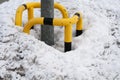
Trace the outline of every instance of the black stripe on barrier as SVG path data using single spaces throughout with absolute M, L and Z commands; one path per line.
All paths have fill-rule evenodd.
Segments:
M 23 7 L 24 5 L 25 9 L 27 9 L 27 5 L 26 4 L 22 4 Z
M 64 51 L 66 52 L 71 50 L 71 42 L 65 42 L 64 48 L 65 46 L 64 50 L 65 49 Z
M 82 34 L 83 32 L 83 30 L 76 30 L 76 36 L 78 36 Z
M 53 18 L 44 18 L 44 25 L 53 25 Z
M 80 18 L 80 14 L 78 13 L 73 14 L 76 15 Z

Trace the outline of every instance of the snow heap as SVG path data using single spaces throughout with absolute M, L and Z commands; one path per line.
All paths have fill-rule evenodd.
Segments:
M 119 29 L 120 23 L 119 24 L 120 18 L 120 4 L 119 6 L 120 1 L 119 0 L 113 1 L 115 0 L 89 0 L 91 1 L 85 0 L 54 0 L 64 5 L 67 9 L 71 17 L 75 12 L 80 11 L 83 13 L 84 27 L 84 32 L 81 36 L 77 37 L 74 37 L 75 30 L 75 26 L 73 29 L 73 50 L 69 52 L 64 53 L 63 51 L 62 53 L 63 47 L 63 28 L 55 28 L 55 38 L 56 44 L 52 47 L 47 45 L 43 42 L 39 40 L 36 37 L 41 34 L 37 34 L 40 33 L 35 30 L 31 30 L 32 35 L 29 35 L 26 34 L 22 32 L 22 27 L 15 26 L 14 24 L 15 12 L 18 6 L 24 3 L 31 1 L 40 1 L 38 0 L 24 0 L 26 1 L 18 0 L 11 0 L 9 1 L 4 3 L 0 5 L 0 80 L 120 80 L 120 63 L 119 65 L 120 57 L 120 27 Z M 26 20 L 27 16 L 26 12 L 24 12 L 23 19 L 23 23 L 26 23 L 27 19 Z M 40 15 L 39 14 L 39 10 L 36 10 L 36 16 Z M 55 10 L 56 16 L 61 15 L 56 12 Z M 39 28 L 39 24 L 35 26 Z M 34 37 L 33 35 L 37 35 Z

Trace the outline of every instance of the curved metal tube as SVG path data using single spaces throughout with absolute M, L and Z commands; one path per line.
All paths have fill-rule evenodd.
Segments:
M 25 25 L 23 31 L 24 32 L 29 34 L 30 32 L 31 27 L 36 24 L 47 25 L 61 26 L 65 26 L 64 36 L 65 48 L 65 52 L 68 51 L 72 50 L 71 49 L 72 37 L 72 24 L 76 24 L 76 36 L 80 35 L 82 34 L 82 30 L 83 22 L 81 13 L 75 13 L 75 14 L 72 18 L 68 18 L 68 13 L 66 9 L 61 5 L 57 3 L 54 4 L 54 8 L 55 8 L 61 11 L 63 18 L 64 19 L 58 18 L 43 18 L 45 17 L 38 18 L 34 18 L 34 10 L 32 9 L 36 8 L 40 8 L 41 6 L 42 5 L 38 2 L 29 2 L 31 3 L 24 4 L 19 7 L 18 8 L 16 12 L 15 23 L 15 25 L 21 26 L 22 24 L 22 15 L 23 11 L 27 9 L 28 11 L 28 21 Z
M 22 14 L 25 9 L 28 9 L 28 20 L 32 19 L 34 17 L 33 14 L 33 9 L 36 8 L 40 8 L 41 6 L 42 5 L 38 2 L 29 2 L 29 3 L 21 5 L 22 6 L 19 6 L 16 12 L 15 23 L 15 25 L 22 26 Z M 54 9 L 55 8 L 61 11 L 63 18 L 68 18 L 68 13 L 66 9 L 61 5 L 59 3 L 55 3 L 54 5 Z
M 55 19 L 51 18 L 43 18 L 45 17 L 37 18 L 33 18 L 27 22 L 25 26 L 24 27 L 23 32 L 28 33 L 29 35 L 31 27 L 36 24 L 39 24 L 44 25 L 42 24 L 47 25 L 51 25 L 49 24 L 56 26 L 65 26 L 64 36 L 64 40 L 65 44 L 64 42 L 65 46 L 64 45 L 65 49 L 64 47 L 66 53 L 66 51 L 69 51 L 71 50 L 72 40 L 72 24 L 77 24 L 78 28 L 77 27 L 78 30 L 82 28 L 81 27 L 80 23 L 82 18 L 80 18 L 80 13 L 76 13 L 72 18 L 62 18 L 64 19 L 58 18 L 53 18 Z
M 78 15 L 75 15 L 71 18 L 62 18 L 64 19 L 58 18 L 54 18 L 51 24 L 53 24 L 55 26 L 65 26 L 65 42 L 71 42 L 72 40 L 71 36 L 70 38 L 67 38 L 68 36 L 72 34 L 72 31 L 71 33 L 72 27 L 71 26 L 72 24 L 76 24 L 78 21 L 78 25 L 80 21 L 79 22 L 80 18 Z M 29 34 L 31 27 L 36 24 L 39 24 L 44 25 L 42 24 L 47 25 L 49 24 L 45 24 L 45 18 L 41 17 L 42 18 L 34 18 L 28 21 L 25 25 L 23 31 L 24 32 Z M 79 14 L 79 13 L 78 12 L 78 14 Z M 70 27 L 69 28 L 69 26 L 70 26 Z

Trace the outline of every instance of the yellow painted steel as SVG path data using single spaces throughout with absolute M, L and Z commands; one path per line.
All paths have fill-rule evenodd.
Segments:
M 71 18 L 62 18 L 64 19 L 58 18 L 54 18 L 53 21 L 53 25 L 56 26 L 65 26 L 65 31 L 64 35 L 65 35 L 64 41 L 67 42 L 71 42 L 72 40 L 72 24 L 77 24 L 75 23 L 80 22 L 79 19 L 80 21 L 79 16 L 75 15 Z M 43 17 L 41 18 L 34 18 L 28 21 L 29 22 L 25 24 L 27 25 L 24 26 L 23 32 L 28 33 L 29 35 L 31 27 L 36 24 L 42 24 L 43 26 L 44 22 L 44 18 Z
M 53 21 L 53 25 L 60 26 L 65 26 L 71 24 L 76 24 L 79 19 L 77 15 L 75 15 L 71 18 L 62 18 L 64 19 L 59 18 L 55 18 Z
M 28 8 L 28 20 L 32 19 L 33 17 L 34 19 L 34 14 L 33 16 L 34 11 L 32 7 L 30 8 Z
M 72 42 L 72 24 L 69 24 L 68 26 L 67 24 L 64 30 L 64 42 L 69 42 L 67 43 Z
M 64 41 L 67 42 L 72 42 L 72 24 L 76 24 L 76 30 L 82 30 L 83 22 L 82 18 L 82 14 L 80 13 L 76 13 L 80 15 L 80 18 L 78 15 L 74 15 L 72 18 L 68 18 L 68 13 L 66 9 L 61 5 L 59 3 L 55 3 L 54 5 L 54 9 L 55 8 L 61 11 L 63 18 L 64 19 L 58 18 L 54 18 L 53 21 L 53 25 L 56 26 L 65 26 L 64 35 Z M 39 18 L 34 18 L 34 8 L 40 8 L 41 6 L 42 5 L 38 2 L 29 2 L 31 3 L 27 3 L 26 6 L 28 10 L 28 21 L 24 27 L 23 32 L 28 33 L 29 35 L 31 27 L 36 24 L 40 24 L 43 25 L 44 23 L 44 19 L 43 17 Z M 25 9 L 26 8 L 22 5 L 19 7 L 18 8 L 16 12 L 15 23 L 15 25 L 20 26 L 22 26 L 22 14 Z
M 55 8 L 61 11 L 63 18 L 68 18 L 69 16 L 67 11 L 65 7 L 58 3 L 55 3 L 54 8 Z
M 41 6 L 42 5 L 38 2 L 30 2 L 26 4 L 28 11 L 28 20 L 29 20 L 35 17 L 33 15 L 34 13 L 33 9 L 36 8 L 40 8 Z M 20 26 L 22 25 L 22 14 L 25 9 L 26 8 L 22 5 L 17 9 L 16 14 L 15 21 L 15 25 Z M 65 6 L 63 6 L 58 3 L 54 3 L 54 8 L 55 8 L 61 11 L 63 18 L 68 18 L 68 13 L 66 9 L 63 7 Z
M 83 28 L 83 17 L 81 13 L 79 11 L 80 17 L 79 21 L 78 21 L 76 26 L 76 30 L 82 30 Z
M 43 20 L 44 22 L 44 18 L 42 17 L 40 18 L 34 18 L 28 21 L 28 22 L 25 26 L 23 30 L 23 32 L 28 33 L 29 34 L 31 27 L 36 24 L 42 24 L 40 25 L 44 24 Z
M 20 6 L 19 6 L 16 12 L 15 19 L 15 25 L 20 26 L 22 26 L 21 22 L 22 24 L 22 14 L 25 9 L 26 8 L 22 5 Z
M 68 16 L 68 13 L 66 9 L 64 6 L 62 6 L 61 4 L 57 3 L 54 4 L 54 8 L 55 8 L 61 11 L 63 18 L 68 18 L 69 16 Z M 31 3 L 27 3 L 26 5 L 28 6 L 28 9 L 29 7 L 33 7 L 33 8 L 41 8 L 41 3 L 38 2 L 31 2 Z M 31 12 L 33 12 L 31 11 Z M 31 9 L 32 10 L 32 9 Z

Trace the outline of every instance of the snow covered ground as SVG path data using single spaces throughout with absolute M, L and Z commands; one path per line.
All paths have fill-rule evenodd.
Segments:
M 120 25 L 120 4 L 119 6 L 120 1 L 118 0 L 55 0 L 55 2 L 58 2 L 65 6 L 69 12 L 70 16 L 71 16 L 76 12 L 80 11 L 83 13 L 84 27 L 84 32 L 81 36 L 75 37 L 75 25 L 73 28 L 73 50 L 69 52 L 64 53 L 63 50 L 63 28 L 59 27 L 55 29 L 55 42 L 56 44 L 52 47 L 47 45 L 43 42 L 39 40 L 38 36 L 40 36 L 40 34 L 39 29 L 40 31 L 39 25 L 36 25 L 35 29 L 31 31 L 31 35 L 24 34 L 22 31 L 23 28 L 14 25 L 15 13 L 18 6 L 24 3 L 31 1 L 35 1 L 39 2 L 40 0 L 11 0 L 0 5 L 0 80 L 120 80 Z M 23 19 L 23 26 L 27 21 L 27 14 L 28 13 L 24 12 Z M 40 12 L 37 8 L 34 15 L 39 16 Z M 55 11 L 55 17 L 58 17 L 57 16 L 61 17 L 61 15 L 57 12 L 59 11 Z

